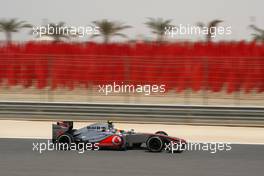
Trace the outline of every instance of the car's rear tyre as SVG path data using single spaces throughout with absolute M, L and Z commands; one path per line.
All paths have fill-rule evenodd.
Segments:
M 154 134 L 159 134 L 167 136 L 169 135 L 165 132 L 163 131 L 158 131 Z
M 70 148 L 70 146 L 73 142 L 74 144 L 74 139 L 72 135 L 68 133 L 65 133 L 58 137 L 57 141 L 59 145 L 59 149 L 62 150 L 69 150 Z
M 153 136 L 149 138 L 146 143 L 147 147 L 150 152 L 161 152 L 163 150 L 164 144 L 161 138 L 157 136 Z

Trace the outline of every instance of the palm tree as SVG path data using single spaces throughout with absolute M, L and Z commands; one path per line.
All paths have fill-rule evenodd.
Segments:
M 12 41 L 12 34 L 13 32 L 17 32 L 22 29 L 25 28 L 30 28 L 33 26 L 31 25 L 26 23 L 26 21 L 19 21 L 16 19 L 11 19 L 9 20 L 0 20 L 0 32 L 4 32 L 6 36 L 6 40 L 8 44 L 9 43 Z
M 60 22 L 57 24 L 53 23 L 49 23 L 43 27 L 39 29 L 36 31 L 38 35 L 38 37 L 46 36 L 52 38 L 54 42 L 59 42 L 64 40 L 62 39 L 69 39 L 78 35 L 76 32 L 76 35 L 75 35 L 71 33 L 71 28 L 66 26 L 64 22 Z
M 208 25 L 205 24 L 201 22 L 198 22 L 197 25 L 202 28 L 206 28 L 205 27 L 208 29 L 208 33 L 206 35 L 206 39 L 207 41 L 211 41 L 212 37 L 212 36 L 215 32 L 215 30 L 219 23 L 220 23 L 224 22 L 221 20 L 215 19 L 217 20 L 214 20 L 208 23 Z
M 151 29 L 153 33 L 157 35 L 157 42 L 161 42 L 164 41 L 165 32 L 165 28 L 167 27 L 171 27 L 172 26 L 171 24 L 172 20 L 165 20 L 161 18 L 156 18 L 158 19 L 152 18 L 147 18 L 150 20 L 146 22 L 145 25 Z
M 102 36 L 105 44 L 109 42 L 111 37 L 116 36 L 120 36 L 125 38 L 128 37 L 124 34 L 119 32 L 121 31 L 128 28 L 131 28 L 131 26 L 125 25 L 122 23 L 114 21 L 109 21 L 105 19 L 99 21 L 95 21 L 92 23 L 98 27 L 99 27 L 99 34 L 95 34 L 91 36 L 93 37 Z
M 250 25 L 249 27 L 251 28 L 256 32 L 252 34 L 254 42 L 255 41 L 260 42 L 264 42 L 264 30 L 254 25 Z

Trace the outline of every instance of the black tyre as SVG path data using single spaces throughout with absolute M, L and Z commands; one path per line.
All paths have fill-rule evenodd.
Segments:
M 73 142 L 74 144 L 74 139 L 72 135 L 68 133 L 65 133 L 58 137 L 57 142 L 59 146 L 59 149 L 62 150 L 69 150 L 70 148 L 70 146 Z
M 167 136 L 169 135 L 165 132 L 163 131 L 158 131 L 154 134 L 159 134 Z
M 164 143 L 163 141 L 160 137 L 156 136 L 153 136 L 149 138 L 146 143 L 147 147 L 150 152 L 160 152 L 162 151 L 164 147 Z

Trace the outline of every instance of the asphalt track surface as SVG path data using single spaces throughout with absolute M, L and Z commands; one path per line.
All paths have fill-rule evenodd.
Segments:
M 87 151 L 79 155 L 77 151 L 47 151 L 41 154 L 32 150 L 33 142 L 39 142 L 43 140 L 21 139 L 0 139 L 0 176 L 77 176 L 81 175 L 90 176 L 168 176 L 189 176 L 193 175 L 200 176 L 256 176 L 263 175 L 264 167 L 264 145 L 232 145 L 232 150 L 228 152 L 218 152 L 214 155 L 207 152 L 190 151 L 179 154 L 164 153 L 151 153 L 144 150 L 114 151 Z

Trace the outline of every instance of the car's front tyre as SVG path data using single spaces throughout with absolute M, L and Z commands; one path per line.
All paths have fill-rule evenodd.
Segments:
M 163 150 L 164 144 L 163 140 L 159 137 L 157 136 L 153 136 L 149 138 L 146 143 L 147 147 L 147 149 L 151 152 L 161 152 Z

